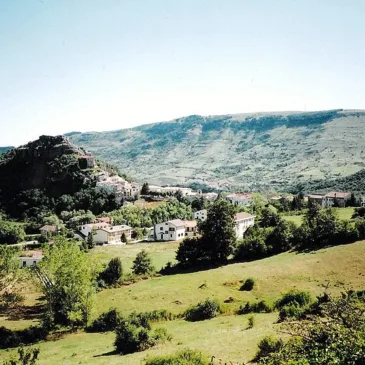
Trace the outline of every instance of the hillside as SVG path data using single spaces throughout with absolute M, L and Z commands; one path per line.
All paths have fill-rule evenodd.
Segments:
M 364 289 L 364 272 L 365 258 L 363 254 L 365 241 L 360 241 L 352 244 L 332 247 L 309 253 L 286 253 L 253 262 L 232 264 L 211 270 L 185 274 L 158 277 L 119 288 L 104 290 L 98 293 L 96 299 L 97 309 L 93 316 L 97 316 L 111 308 L 116 308 L 126 315 L 134 310 L 138 312 L 157 309 L 165 309 L 179 314 L 189 307 L 207 298 L 215 298 L 223 301 L 230 297 L 234 298 L 234 302 L 226 304 L 232 312 L 216 318 L 200 322 L 188 322 L 181 319 L 155 324 L 159 327 L 164 327 L 172 336 L 172 340 L 149 350 L 123 356 L 115 354 L 113 345 L 115 333 L 86 333 L 82 331 L 68 334 L 54 341 L 42 342 L 36 345 L 40 350 L 40 365 L 48 365 L 50 357 L 56 364 L 120 364 L 127 365 L 144 364 L 143 360 L 148 356 L 172 353 L 180 349 L 189 348 L 201 350 L 206 354 L 208 360 L 213 355 L 223 363 L 231 361 L 242 363 L 251 360 L 257 350 L 257 344 L 266 335 L 284 336 L 277 321 L 279 313 L 255 314 L 255 327 L 247 330 L 248 315 L 235 315 L 234 310 L 247 301 L 265 300 L 272 303 L 289 289 L 307 290 L 315 297 L 326 290 L 333 295 L 337 295 L 346 290 Z M 137 250 L 145 249 L 152 253 L 154 263 L 174 260 L 176 245 L 168 246 L 164 243 L 155 245 L 142 244 L 113 247 L 110 257 L 120 256 L 123 262 L 128 262 L 126 273 L 130 270 L 129 263 Z M 0 325 L 12 329 L 26 327 L 39 321 L 38 317 L 12 319 L 0 314 Z M 259 284 L 252 292 L 239 291 L 241 281 L 249 277 L 255 278 Z M 41 293 L 32 291 L 26 294 L 28 306 L 42 304 Z M 18 350 L 0 350 L 0 357 L 6 359 Z M 106 248 L 100 247 L 89 253 L 97 257 Z M 205 289 L 198 288 L 205 282 Z
M 94 154 L 118 165 L 125 171 L 142 181 L 147 180 L 152 183 L 167 184 L 187 184 L 198 183 L 206 185 L 250 189 L 285 189 L 295 183 L 311 181 L 317 181 L 350 175 L 365 167 L 365 140 L 361 137 L 365 132 L 365 111 L 339 110 L 301 113 L 297 112 L 245 114 L 214 116 L 204 117 L 195 115 L 178 119 L 168 122 L 145 125 L 134 128 L 99 133 L 95 132 L 85 133 L 72 132 L 68 135 L 73 142 L 88 149 Z
M 50 136 L 42 136 L 37 140 L 8 151 L 0 162 L 0 188 L 3 198 L 14 195 L 22 191 L 34 189 L 39 189 L 47 191 L 52 196 L 59 196 L 66 193 L 71 193 L 77 190 L 83 183 L 87 173 L 83 172 L 80 166 L 81 157 L 86 153 L 83 150 L 71 144 L 67 137 L 61 136 L 52 137 Z
M 91 168 L 95 163 L 94 157 L 85 155 L 84 150 L 75 146 L 64 136 L 42 136 L 37 140 L 11 150 L 1 156 L 0 163 L 0 204 L 8 214 L 14 217 L 20 217 L 24 214 L 23 218 L 31 216 L 36 217 L 46 212 L 51 212 L 58 207 L 59 210 L 78 208 L 74 205 L 90 207 L 89 200 L 94 201 L 97 194 L 93 177 L 96 168 Z M 80 197 L 75 196 L 75 193 L 81 193 Z
M 0 147 L 0 155 L 4 154 L 5 153 L 14 148 L 15 147 L 10 146 L 6 146 L 4 147 Z

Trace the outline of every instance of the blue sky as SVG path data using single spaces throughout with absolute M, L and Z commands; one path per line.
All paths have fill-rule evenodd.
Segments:
M 127 128 L 141 124 L 168 120 L 191 114 L 205 115 L 262 111 L 301 110 L 318 110 L 336 108 L 365 108 L 365 28 L 363 18 L 365 11 L 365 1 L 359 0 L 182 0 L 9 0 L 0 2 L 0 145 L 20 145 L 43 134 L 60 134 L 72 131 L 98 131 Z

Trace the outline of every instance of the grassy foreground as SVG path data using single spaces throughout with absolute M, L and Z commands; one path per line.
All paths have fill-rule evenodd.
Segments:
M 234 264 L 212 270 L 150 279 L 117 289 L 104 290 L 97 295 L 96 316 L 114 306 L 126 314 L 135 311 L 147 311 L 155 309 L 167 309 L 176 313 L 180 313 L 191 305 L 209 297 L 224 300 L 230 297 L 234 298 L 234 302 L 226 305 L 231 309 L 226 315 L 207 321 L 192 323 L 180 320 L 157 324 L 158 327 L 165 327 L 172 336 L 172 341 L 150 350 L 121 357 L 113 352 L 114 333 L 88 334 L 82 332 L 65 336 L 59 340 L 37 344 L 41 348 L 40 364 L 140 364 L 147 356 L 170 353 L 186 347 L 201 350 L 209 356 L 213 355 L 225 361 L 249 361 L 256 352 L 256 345 L 264 335 L 275 333 L 280 327 L 276 323 L 277 313 L 255 315 L 255 325 L 253 329 L 247 329 L 247 316 L 233 315 L 234 310 L 244 301 L 262 299 L 273 301 L 279 297 L 281 293 L 293 288 L 310 291 L 313 296 L 322 293 L 327 286 L 332 294 L 337 294 L 344 290 L 365 288 L 365 257 L 364 252 L 365 240 L 353 244 L 329 248 L 310 253 L 287 253 L 254 262 Z M 239 292 L 240 281 L 249 277 L 256 278 L 258 285 L 253 292 Z M 21 326 L 22 321 L 9 321 L 4 318 L 1 324 L 8 327 Z M 6 358 L 16 350 L 5 351 L 1 350 L 0 358 Z M 162 256 L 174 256 L 174 247 L 170 246 L 169 255 L 162 249 Z M 206 284 L 205 289 L 198 289 L 202 284 Z

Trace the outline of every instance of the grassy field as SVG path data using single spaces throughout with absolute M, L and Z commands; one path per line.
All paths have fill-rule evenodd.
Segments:
M 365 262 L 364 248 L 365 240 L 353 244 L 324 249 L 313 253 L 287 253 L 254 262 L 234 264 L 207 271 L 154 278 L 117 289 L 104 290 L 97 295 L 95 316 L 113 307 L 118 308 L 122 313 L 127 314 L 133 311 L 144 311 L 156 309 L 166 309 L 179 314 L 191 305 L 207 298 L 216 298 L 222 301 L 230 297 L 234 298 L 235 302 L 225 305 L 231 309 L 226 315 L 207 321 L 191 323 L 181 320 L 177 320 L 156 325 L 166 328 L 173 338 L 170 342 L 147 351 L 122 357 L 113 353 L 114 334 L 88 334 L 82 332 L 66 336 L 58 341 L 41 343 L 37 346 L 41 348 L 40 365 L 53 364 L 139 364 L 147 355 L 167 353 L 186 347 L 200 349 L 209 356 L 213 355 L 226 361 L 248 361 L 254 355 L 258 341 L 265 335 L 275 333 L 279 327 L 276 323 L 277 313 L 256 315 L 256 323 L 253 329 L 247 329 L 247 316 L 232 315 L 234 311 L 243 301 L 264 299 L 272 302 L 289 289 L 309 290 L 314 296 L 323 292 L 328 285 L 331 294 L 338 294 L 344 290 L 364 288 Z M 258 285 L 253 292 L 239 292 L 241 281 L 249 277 L 256 278 Z M 162 245 L 155 250 L 156 260 L 160 249 L 162 257 L 169 258 L 174 256 L 175 247 Z M 21 327 L 28 323 L 21 321 L 9 321 L 3 318 L 0 324 L 9 327 Z M 14 350 L 9 351 L 0 351 L 0 358 L 7 358 Z M 207 284 L 205 289 L 198 289 L 203 283 Z
M 90 251 L 90 255 L 91 255 L 105 264 L 114 257 L 120 257 L 122 261 L 124 270 L 130 271 L 132 266 L 133 261 L 138 253 L 143 249 L 149 253 L 152 259 L 153 263 L 157 270 L 160 270 L 168 261 L 175 262 L 175 253 L 179 243 L 177 242 L 155 242 L 153 243 L 145 243 L 131 244 L 123 246 L 119 245 L 109 246 L 98 246 L 94 249 Z
M 354 212 L 354 208 L 350 207 L 346 207 L 348 208 L 334 208 L 337 213 L 339 218 L 343 220 L 351 220 L 351 218 Z M 294 222 L 297 226 L 301 225 L 302 221 L 303 215 L 284 215 L 282 216 L 285 220 Z

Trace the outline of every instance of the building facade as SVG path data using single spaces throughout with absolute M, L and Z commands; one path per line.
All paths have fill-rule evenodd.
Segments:
M 236 227 L 235 225 L 236 237 L 238 238 L 242 238 L 244 234 L 249 227 L 254 225 L 254 216 L 250 214 L 245 212 L 240 212 L 242 213 L 237 213 L 235 216 L 235 221 Z
M 154 239 L 158 241 L 176 241 L 181 239 L 185 237 L 185 222 L 179 219 L 174 219 L 176 220 L 171 220 L 166 222 L 160 223 L 155 225 L 154 235 Z
M 110 226 L 102 228 L 95 230 L 94 241 L 98 244 L 115 244 L 124 245 L 127 243 L 122 241 L 123 232 L 127 240 L 131 240 L 132 228 L 126 225 L 119 225 L 117 226 Z
M 239 206 L 248 206 L 252 204 L 253 203 L 253 199 L 252 194 L 235 193 L 226 196 L 226 200 L 230 202 L 231 204 Z
M 207 218 L 207 209 L 202 209 L 204 210 L 195 211 L 193 215 L 195 220 L 205 221 Z

